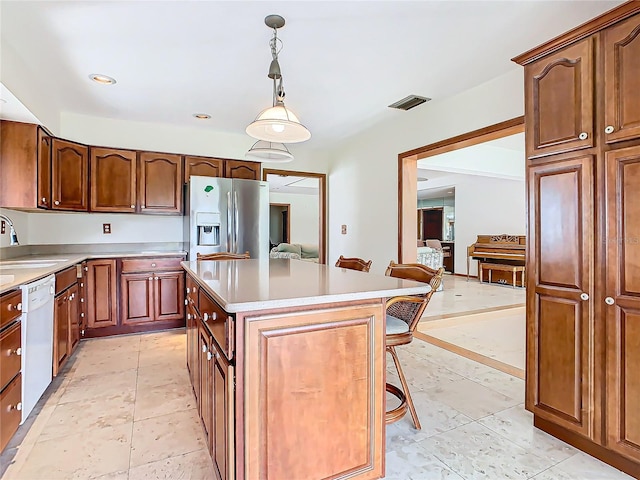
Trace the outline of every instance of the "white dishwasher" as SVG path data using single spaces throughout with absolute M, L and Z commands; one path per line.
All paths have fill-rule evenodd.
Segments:
M 22 300 L 23 310 L 21 322 L 22 356 L 21 364 L 22 372 L 22 424 L 26 419 L 45 390 L 52 380 L 53 358 L 54 305 L 55 287 L 55 275 L 51 275 L 43 279 L 22 286 Z

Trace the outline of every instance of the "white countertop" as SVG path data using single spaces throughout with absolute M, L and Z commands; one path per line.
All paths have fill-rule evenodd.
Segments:
M 107 258 L 175 256 L 186 255 L 184 251 L 142 251 L 144 252 L 92 253 L 54 254 L 33 255 L 13 258 L 0 261 L 0 294 L 25 284 L 45 277 L 88 259 Z M 30 264 L 43 265 L 25 268 L 21 266 Z M 11 268 L 12 264 L 19 264 L 21 268 Z
M 182 262 L 182 266 L 190 273 L 199 279 L 200 283 L 225 311 L 232 313 L 272 309 L 286 307 L 391 297 L 402 295 L 424 294 L 431 290 L 428 284 L 394 278 L 372 273 L 361 272 L 298 260 L 278 259 L 250 259 L 227 261 L 199 261 Z

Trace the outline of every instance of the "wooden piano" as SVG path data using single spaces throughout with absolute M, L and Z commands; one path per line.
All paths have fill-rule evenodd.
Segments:
M 485 280 L 500 283 L 524 285 L 525 271 L 525 251 L 526 243 L 524 235 L 515 235 L 501 234 L 499 235 L 478 235 L 476 242 L 467 248 L 467 281 L 469 277 L 470 259 L 478 260 L 479 264 L 478 273 L 480 282 Z M 522 267 L 513 269 L 507 268 L 509 266 Z M 492 271 L 491 266 L 497 266 Z M 501 264 L 506 268 L 500 269 Z M 480 268 L 485 265 L 489 268 Z

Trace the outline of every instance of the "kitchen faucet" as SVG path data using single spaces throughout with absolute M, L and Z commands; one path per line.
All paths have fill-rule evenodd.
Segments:
M 5 215 L 0 213 L 0 219 L 6 220 L 9 225 L 10 229 L 10 246 L 19 245 L 18 239 L 14 227 L 13 223 L 10 218 Z

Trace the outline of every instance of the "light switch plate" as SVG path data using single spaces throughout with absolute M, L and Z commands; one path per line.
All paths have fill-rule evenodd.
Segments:
M 103 234 L 111 234 L 111 224 L 109 223 L 104 223 L 103 226 Z
M 344 236 L 347 232 L 347 227 L 346 225 L 342 225 L 341 228 L 341 232 Z
M 6 232 L 6 225 L 5 220 L 1 220 L 0 222 L 1 222 L 0 230 L 0 234 L 5 234 Z

